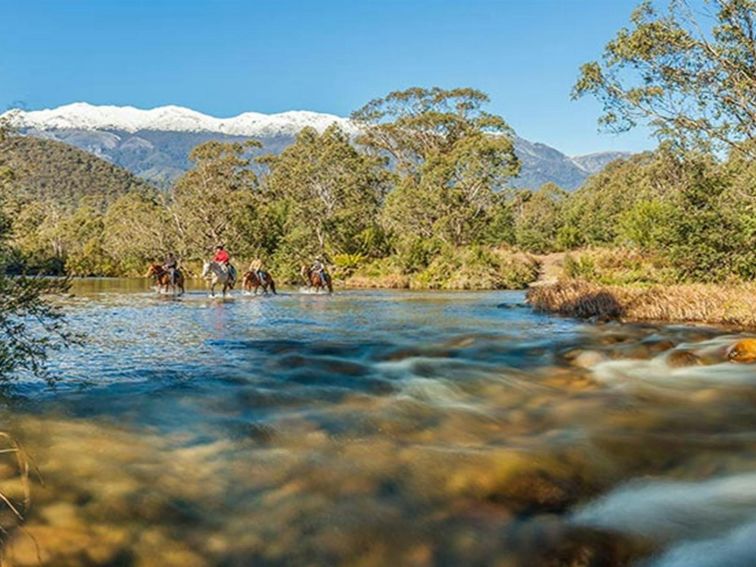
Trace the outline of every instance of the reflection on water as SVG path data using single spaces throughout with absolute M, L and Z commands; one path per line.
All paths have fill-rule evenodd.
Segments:
M 756 550 L 756 477 L 754 473 L 756 438 L 756 366 L 725 363 L 724 350 L 739 336 L 689 327 L 588 326 L 532 313 L 519 293 L 342 292 L 330 297 L 292 292 L 278 296 L 210 300 L 198 289 L 179 301 L 156 296 L 141 282 L 99 281 L 80 286 L 68 304 L 74 326 L 90 335 L 88 346 L 55 355 L 53 371 L 60 381 L 53 391 L 34 381 L 23 382 L 4 412 L 5 427 L 18 436 L 41 470 L 46 484 L 35 483 L 25 531 L 15 530 L 6 554 L 11 565 L 292 565 L 433 565 L 570 566 L 643 564 L 666 566 L 752 565 Z M 0 463 L 1 489 L 9 495 L 20 494 L 13 467 Z

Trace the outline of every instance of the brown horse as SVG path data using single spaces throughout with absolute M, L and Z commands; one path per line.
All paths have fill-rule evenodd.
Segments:
M 184 282 L 184 276 L 180 270 L 175 270 L 174 281 L 171 283 L 171 276 L 168 270 L 165 270 L 160 264 L 154 263 L 149 266 L 146 277 L 150 278 L 154 278 L 158 287 L 158 292 L 162 292 L 167 293 L 170 287 L 174 295 L 182 295 L 185 293 Z
M 301 268 L 300 273 L 307 284 L 309 288 L 314 288 L 317 293 L 322 289 L 327 289 L 328 293 L 333 293 L 332 280 L 330 274 L 324 271 L 324 277 L 322 280 L 319 274 L 304 264 Z M 325 283 L 324 285 L 323 279 L 325 279 Z
M 251 270 L 244 273 L 242 281 L 244 291 L 248 292 L 252 292 L 256 295 L 259 288 L 262 288 L 263 294 L 267 294 L 269 289 L 275 295 L 277 295 L 275 284 L 273 279 L 267 271 L 262 273 L 263 276 L 262 281 L 256 272 Z

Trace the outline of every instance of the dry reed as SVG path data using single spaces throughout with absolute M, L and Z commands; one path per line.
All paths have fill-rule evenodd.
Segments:
M 31 504 L 30 481 L 31 473 L 34 472 L 41 483 L 41 475 L 17 441 L 7 433 L 0 431 L 0 456 L 10 458 L 11 466 L 15 469 L 17 478 L 20 482 L 21 493 L 20 498 L 15 495 L 7 494 L 0 488 L 0 506 L 4 506 L 11 514 L 12 523 L 5 518 L 0 525 L 0 552 L 2 552 L 9 541 L 14 530 L 19 529 L 24 530 L 23 525 L 25 518 Z M 37 542 L 31 535 L 27 534 L 32 540 L 37 552 L 37 557 L 41 565 L 41 559 Z M 0 556 L 0 566 L 5 564 L 2 554 Z
M 587 319 L 592 318 L 603 320 L 692 322 L 729 325 L 747 328 L 756 328 L 756 283 L 730 284 L 695 284 L 631 286 L 600 285 L 579 280 L 564 280 L 553 284 L 534 287 L 529 290 L 527 296 L 529 303 L 538 310 Z

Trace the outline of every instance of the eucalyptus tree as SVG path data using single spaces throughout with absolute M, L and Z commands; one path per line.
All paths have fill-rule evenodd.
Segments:
M 148 263 L 164 257 L 167 253 L 177 249 L 178 241 L 174 224 L 171 220 L 170 212 L 163 199 L 156 195 L 132 192 L 120 197 L 109 206 L 103 218 L 103 247 L 110 257 L 117 259 L 119 271 L 131 275 L 144 274 Z
M 189 157 L 195 165 L 175 183 L 169 208 L 173 226 L 165 230 L 175 230 L 179 254 L 186 259 L 204 258 L 216 244 L 226 244 L 238 254 L 244 254 L 254 247 L 255 233 L 242 229 L 250 224 L 247 219 L 256 215 L 259 202 L 258 179 L 252 168 L 251 149 L 262 147 L 259 142 L 251 140 L 243 143 L 206 142 L 194 148 Z
M 575 98 L 591 93 L 602 102 L 604 111 L 599 123 L 613 131 L 626 131 L 641 122 L 647 122 L 660 138 L 671 140 L 686 149 L 725 150 L 745 153 L 752 158 L 756 156 L 756 146 L 752 142 L 756 137 L 756 0 L 707 0 L 701 9 L 694 9 L 683 0 L 672 0 L 665 12 L 659 12 L 646 0 L 632 14 L 629 28 L 622 28 L 606 46 L 601 59 L 583 65 L 573 92 Z
M 523 249 L 531 252 L 540 253 L 551 252 L 557 248 L 557 237 L 563 221 L 563 208 L 569 194 L 554 183 L 546 183 L 536 191 L 522 191 L 516 196 L 515 236 L 517 245 Z
M 400 178 L 396 188 L 387 198 L 383 219 L 387 228 L 401 237 L 437 238 L 452 245 L 462 245 L 476 240 L 484 230 L 490 211 L 496 203 L 494 193 L 505 186 L 508 179 L 519 172 L 519 163 L 514 152 L 512 131 L 503 119 L 482 109 L 489 100 L 487 95 L 475 89 L 461 88 L 447 90 L 436 87 L 430 89 L 414 88 L 390 93 L 385 97 L 373 100 L 352 114 L 363 133 L 357 141 L 378 154 L 389 156 Z
M 311 128 L 305 128 L 298 135 L 295 142 L 278 156 L 268 156 L 263 160 L 270 170 L 265 180 L 266 197 L 276 201 L 285 212 L 284 230 L 287 235 L 287 245 L 299 247 L 303 256 L 315 253 L 344 254 L 357 254 L 367 252 L 365 248 L 373 234 L 379 210 L 391 180 L 384 158 L 368 155 L 353 145 L 347 133 L 336 125 L 332 125 L 321 134 Z

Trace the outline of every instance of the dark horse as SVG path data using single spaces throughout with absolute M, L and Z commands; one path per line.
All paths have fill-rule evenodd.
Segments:
M 171 274 L 159 264 L 151 264 L 146 275 L 149 278 L 154 278 L 158 286 L 158 291 L 167 293 L 170 287 L 172 290 L 174 295 L 182 295 L 185 293 L 184 282 L 184 277 L 181 271 L 176 269 L 174 273 L 174 282 L 171 281 Z
M 259 288 L 262 288 L 263 294 L 267 294 L 269 289 L 275 295 L 277 295 L 275 284 L 273 279 L 268 272 L 262 272 L 262 280 L 255 271 L 248 271 L 244 273 L 242 281 L 243 285 L 243 290 L 247 292 L 252 292 L 256 295 Z
M 327 289 L 328 293 L 333 293 L 333 290 L 331 276 L 327 272 L 323 272 L 323 278 L 321 279 L 320 275 L 307 266 L 302 266 L 300 273 L 307 284 L 309 288 L 314 288 L 317 293 L 322 289 Z M 325 284 L 323 281 L 324 278 Z

